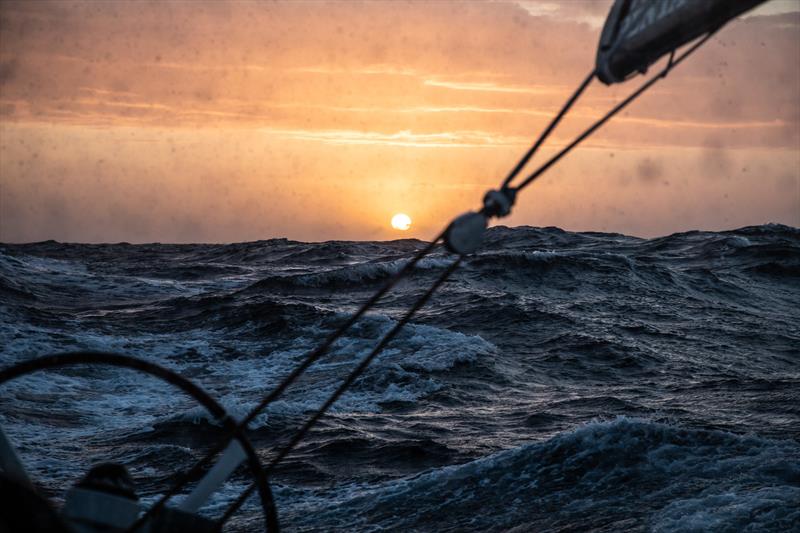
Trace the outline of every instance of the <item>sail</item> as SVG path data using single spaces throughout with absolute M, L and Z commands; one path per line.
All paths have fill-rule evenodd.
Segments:
M 598 49 L 596 71 L 598 78 L 606 84 L 621 82 L 637 72 L 645 72 L 649 66 L 665 54 L 702 35 L 718 29 L 731 19 L 766 0 L 615 0 L 603 29 Z

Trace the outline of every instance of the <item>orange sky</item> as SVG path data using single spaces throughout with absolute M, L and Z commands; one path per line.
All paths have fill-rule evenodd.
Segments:
M 596 44 L 609 2 L 540 2 L 523 0 L 486 2 L 66 2 L 0 2 L 0 241 L 221 242 L 286 237 L 300 240 L 430 238 L 455 214 L 478 206 L 485 189 L 496 186 L 568 95 L 593 66 Z M 520 196 L 514 215 L 501 223 L 561 226 L 566 229 L 612 231 L 648 236 L 690 229 L 724 229 L 771 221 L 800 226 L 800 1 L 771 2 L 727 27 L 680 68 Z M 541 155 L 546 156 L 640 83 L 631 81 L 615 88 L 594 84 Z M 393 231 L 388 222 L 395 212 L 407 212 L 415 222 L 409 232 Z

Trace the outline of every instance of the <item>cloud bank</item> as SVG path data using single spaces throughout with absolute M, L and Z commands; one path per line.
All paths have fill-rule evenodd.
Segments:
M 312 240 L 336 238 L 393 238 L 387 221 L 395 211 L 411 211 L 418 237 L 427 238 L 450 216 L 475 206 L 485 189 L 496 184 L 591 66 L 607 2 L 561 2 L 500 1 L 483 3 L 355 2 L 310 3 L 128 2 L 2 2 L 0 12 L 0 240 L 149 241 L 233 241 L 283 236 Z M 694 228 L 716 229 L 772 221 L 800 226 L 800 12 L 790 3 L 769 4 L 726 27 L 705 47 L 525 195 L 510 222 L 650 235 Z M 551 152 L 632 90 L 632 83 L 614 87 L 593 86 L 548 146 Z

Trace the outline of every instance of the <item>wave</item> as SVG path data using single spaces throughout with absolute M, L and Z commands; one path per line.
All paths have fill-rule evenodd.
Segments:
M 243 297 L 235 293 L 206 294 L 195 296 L 181 296 L 139 306 L 129 307 L 117 311 L 135 331 L 147 330 L 153 332 L 179 332 L 198 331 L 202 336 L 216 330 L 250 338 L 267 338 L 279 335 L 295 335 L 303 329 L 333 315 L 332 311 L 327 311 L 317 306 L 300 302 L 284 301 L 264 295 L 254 295 Z M 105 316 L 114 315 L 115 309 L 103 310 Z M 90 317 L 90 313 L 85 313 L 83 317 Z
M 16 281 L 0 275 L 0 294 L 5 302 L 26 303 L 37 299 L 36 293 L 35 294 L 22 284 Z
M 410 324 L 385 351 L 381 353 L 331 409 L 335 413 L 379 413 L 387 406 L 412 405 L 430 395 L 441 391 L 445 385 L 441 375 L 463 365 L 467 365 L 496 353 L 496 348 L 478 336 L 467 335 L 420 324 Z M 251 424 L 251 428 L 274 428 L 276 424 L 293 424 L 292 419 L 315 410 L 329 397 L 344 378 L 369 352 L 383 335 L 395 325 L 395 321 L 384 316 L 370 316 L 363 320 L 333 346 L 329 354 L 316 363 L 279 399 L 274 402 Z M 273 352 L 263 359 L 244 358 L 231 360 L 208 369 L 210 382 L 223 381 L 230 386 L 211 386 L 224 406 L 235 416 L 244 416 L 266 392 L 291 371 L 315 345 L 314 341 L 299 339 L 292 350 Z M 180 415 L 194 420 L 207 419 L 207 415 L 198 408 Z
M 533 274 L 573 275 L 585 273 L 595 273 L 605 275 L 625 275 L 637 272 L 637 266 L 632 259 L 624 255 L 611 252 L 583 251 L 579 250 L 535 250 L 528 251 L 491 252 L 482 253 L 467 261 L 470 266 L 492 273 L 512 275 L 523 274 L 527 276 Z
M 339 289 L 343 288 L 356 289 L 367 287 L 386 280 L 401 270 L 409 260 L 406 258 L 387 261 L 374 261 L 359 263 L 321 272 L 270 276 L 259 281 L 249 287 L 248 291 L 268 289 Z M 417 264 L 415 268 L 422 271 L 438 269 L 442 269 L 450 265 L 452 259 L 438 257 L 434 256 L 422 259 Z
M 374 486 L 350 485 L 332 491 L 305 495 L 292 501 L 284 519 L 292 530 L 309 531 L 324 523 L 327 530 L 482 531 L 643 530 L 666 531 L 789 531 L 800 522 L 800 509 L 795 505 L 800 497 L 800 468 L 795 458 L 800 454 L 799 443 L 713 431 L 689 429 L 638 419 L 620 418 L 606 422 L 594 422 L 546 441 L 510 449 L 465 464 L 432 470 L 419 475 Z
M 273 340 L 272 349 L 257 336 L 240 335 L 235 341 L 227 339 L 228 332 L 205 329 L 205 337 L 199 338 L 190 331 L 120 336 L 85 330 L 58 339 L 60 350 L 52 345 L 52 336 L 44 329 L 36 338 L 27 332 L 28 341 L 4 346 L 5 364 L 50 352 L 83 349 L 129 353 L 171 368 L 195 381 L 209 392 L 235 417 L 242 418 L 331 331 L 318 323 L 291 330 L 283 344 Z M 118 427 L 133 429 L 158 427 L 151 437 L 166 437 L 187 423 L 194 424 L 216 423 L 204 409 L 158 380 L 126 370 L 103 367 L 79 367 L 33 374 L 5 385 L 2 392 L 12 399 L 3 411 L 29 421 L 23 413 L 41 411 L 41 422 L 59 424 L 56 414 L 50 419 L 47 413 L 53 411 L 54 402 L 65 409 L 73 409 L 79 423 L 74 429 L 74 437 L 93 432 L 96 421 L 108 419 Z M 468 335 L 422 324 L 410 324 L 371 365 L 332 408 L 333 413 L 379 413 L 388 407 L 409 406 L 434 393 L 442 393 L 447 386 L 445 376 L 459 366 L 472 364 L 495 355 L 497 348 L 477 335 Z M 375 315 L 362 320 L 278 400 L 250 425 L 255 430 L 297 425 L 295 419 L 317 409 L 356 365 L 397 322 L 387 317 Z

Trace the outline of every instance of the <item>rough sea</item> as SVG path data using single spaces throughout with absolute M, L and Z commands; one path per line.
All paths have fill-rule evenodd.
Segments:
M 571 233 L 555 228 L 491 227 L 481 252 L 469 258 L 277 470 L 271 481 L 284 531 L 661 531 L 800 532 L 800 229 L 773 224 L 721 232 L 687 232 L 649 240 L 608 233 Z M 0 244 L 0 361 L 1 367 L 58 351 L 99 350 L 130 354 L 173 369 L 206 389 L 235 417 L 246 413 L 425 243 L 421 241 L 307 243 L 277 239 L 224 245 Z M 222 428 L 186 395 L 154 378 L 116 367 L 77 367 L 32 374 L 0 386 L 0 422 L 33 475 L 55 501 L 96 462 L 117 461 L 128 466 L 144 503 L 152 502 L 176 476 L 211 447 Z M 265 463 L 451 261 L 438 248 L 282 397 L 252 423 L 250 437 Z M 242 467 L 202 512 L 216 518 L 252 480 Z M 263 531 L 259 500 L 253 496 L 228 525 L 231 531 Z

